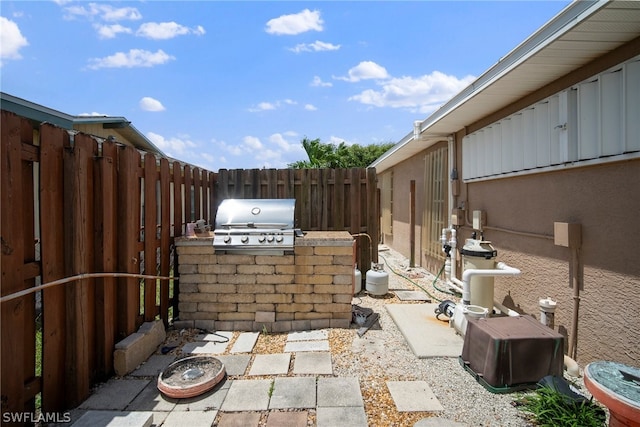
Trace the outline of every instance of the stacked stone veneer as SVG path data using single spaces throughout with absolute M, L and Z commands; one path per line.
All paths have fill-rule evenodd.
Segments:
M 180 238 L 176 239 L 180 275 L 179 310 L 180 321 L 203 329 L 216 330 L 242 330 L 280 332 L 326 328 L 331 327 L 348 328 L 352 319 L 351 308 L 354 274 L 354 240 L 348 232 L 309 232 L 302 238 L 296 238 L 293 254 L 277 255 L 226 254 L 214 252 L 213 237 Z

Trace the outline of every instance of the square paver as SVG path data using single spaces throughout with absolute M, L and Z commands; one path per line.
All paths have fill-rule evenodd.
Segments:
M 240 354 L 236 355 L 220 355 L 215 357 L 222 362 L 225 368 L 226 374 L 235 376 L 244 375 L 251 358 L 251 354 Z
M 207 341 L 193 341 L 185 344 L 182 349 L 182 352 L 186 354 L 220 354 L 224 353 L 230 342 L 219 343 L 221 342 Z
M 210 411 L 219 409 L 225 399 L 231 385 L 232 381 L 228 380 L 224 380 L 219 383 L 211 390 L 201 395 L 185 399 L 180 399 L 174 408 L 173 412 L 188 411 Z
M 358 379 L 354 377 L 336 378 L 328 378 L 320 377 L 317 381 L 317 404 L 318 408 L 323 407 L 351 407 L 364 406 Z
M 261 413 L 251 412 L 246 412 L 242 413 L 222 413 L 217 427 L 251 427 L 258 426 L 261 417 Z
M 164 427 L 200 426 L 212 426 L 217 415 L 218 411 L 214 410 L 212 411 L 200 411 L 178 412 L 171 412 L 167 417 L 162 425 Z
M 337 426 L 360 427 L 367 427 L 368 425 L 367 419 L 364 407 L 319 407 L 316 414 L 317 418 L 316 427 L 333 427 Z
M 269 409 L 311 408 L 315 408 L 316 404 L 316 379 L 313 377 L 280 377 L 275 379 L 271 397 L 269 405 Z
M 150 382 L 127 407 L 127 410 L 134 411 L 171 411 L 175 406 L 178 400 L 165 397 L 158 389 L 155 382 Z
M 387 381 L 387 386 L 399 412 L 441 411 L 445 410 L 425 381 Z
M 260 333 L 254 332 L 244 332 L 239 335 L 231 349 L 229 353 L 250 353 L 253 349 L 256 343 Z
M 307 427 L 308 423 L 308 411 L 297 411 L 295 412 L 270 412 L 267 419 L 266 427 Z
M 265 379 L 263 380 L 237 380 L 233 381 L 225 398 L 220 409 L 226 412 L 249 411 L 264 411 L 268 409 L 270 392 L 273 380 Z
M 333 374 L 331 352 L 302 352 L 296 354 L 294 361 L 293 374 L 306 374 L 329 375 Z
M 318 341 L 288 341 L 285 345 L 285 352 L 308 352 L 329 351 L 329 344 L 328 340 L 322 340 Z
M 198 341 L 205 341 L 216 342 L 220 343 L 229 342 L 233 337 L 234 333 L 230 331 L 215 331 L 214 333 L 200 334 L 196 335 L 194 339 Z
M 278 354 L 256 355 L 249 372 L 249 376 L 264 375 L 280 375 L 287 374 L 289 369 L 291 354 L 287 353 L 282 353 Z
M 176 356 L 166 355 L 159 355 L 155 354 L 150 356 L 150 358 L 136 369 L 129 375 L 136 377 L 146 377 L 151 376 L 156 377 L 169 366 L 172 362 L 176 360 Z
M 324 340 L 328 339 L 328 330 L 314 330 L 312 331 L 308 331 L 290 332 L 287 337 L 287 341 L 303 341 Z
M 97 426 L 120 427 L 151 427 L 153 420 L 153 414 L 149 412 L 112 411 L 97 411 L 91 410 L 83 414 L 73 425 L 79 427 L 93 427 Z
M 96 409 L 119 410 L 124 410 L 149 383 L 149 380 L 133 379 L 113 379 L 101 386 L 87 399 L 79 405 L 79 409 Z

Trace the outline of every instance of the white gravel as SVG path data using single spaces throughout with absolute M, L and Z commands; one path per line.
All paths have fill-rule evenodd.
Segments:
M 334 376 L 360 376 L 366 406 L 368 387 L 373 390 L 370 405 L 379 405 L 383 411 L 389 397 L 386 392 L 386 381 L 402 381 L 421 380 L 426 382 L 444 408 L 444 411 L 433 413 L 442 422 L 437 425 L 447 426 L 447 420 L 470 426 L 530 426 L 522 411 L 514 407 L 513 403 L 520 393 L 495 394 L 488 391 L 461 367 L 457 358 L 438 358 L 420 359 L 416 357 L 384 307 L 387 303 L 403 303 L 393 295 L 394 290 L 420 290 L 411 281 L 420 285 L 436 299 L 456 299 L 434 289 L 432 285 L 435 276 L 421 268 L 408 269 L 408 261 L 402 255 L 388 248 L 380 251 L 380 262 L 386 262 L 385 269 L 389 274 L 389 294 L 385 298 L 367 296 L 365 291 L 353 300 L 362 307 L 370 308 L 380 315 L 379 327 L 372 328 L 363 337 L 352 339 L 351 351 L 340 353 L 332 350 L 334 359 Z M 372 420 L 370 415 L 370 425 L 415 425 L 415 419 L 396 422 L 389 419 L 387 423 L 378 418 Z M 396 274 L 392 270 L 412 279 L 410 281 Z M 438 288 L 445 289 L 444 282 L 440 282 Z M 423 414 L 422 419 L 433 414 Z

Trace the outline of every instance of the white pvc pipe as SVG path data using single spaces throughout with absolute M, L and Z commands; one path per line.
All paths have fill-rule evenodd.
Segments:
M 522 272 L 519 269 L 509 266 L 503 262 L 498 262 L 496 265 L 496 269 L 467 269 L 463 272 L 462 279 L 463 288 L 462 299 L 464 305 L 470 305 L 470 279 L 474 276 L 509 276 L 518 275 Z
M 520 313 L 509 308 L 494 300 L 494 307 L 502 313 L 507 314 L 507 315 L 512 317 L 516 317 L 520 316 Z

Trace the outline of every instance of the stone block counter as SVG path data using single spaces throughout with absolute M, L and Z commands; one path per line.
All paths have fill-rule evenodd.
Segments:
M 307 232 L 304 237 L 296 238 L 293 252 L 282 255 L 217 254 L 213 245 L 213 237 L 181 237 L 176 239 L 180 278 L 179 307 L 179 321 L 207 330 L 223 330 L 284 332 L 327 328 L 331 327 L 348 328 L 351 321 L 351 304 L 354 286 L 354 239 L 347 231 L 341 232 Z

